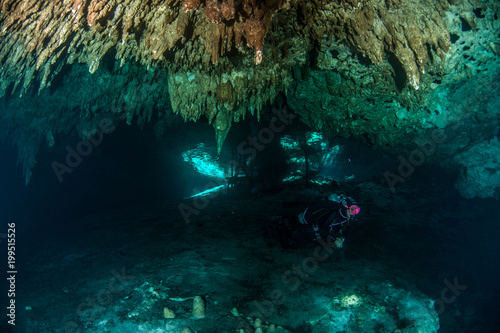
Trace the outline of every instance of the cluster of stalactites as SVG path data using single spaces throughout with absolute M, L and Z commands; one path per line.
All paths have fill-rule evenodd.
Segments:
M 311 0 L 302 4 L 302 13 L 307 25 L 311 27 L 311 33 L 318 39 L 323 39 L 328 36 L 348 41 L 355 49 L 375 63 L 380 63 L 384 61 L 384 57 L 387 52 L 394 54 L 401 64 L 406 73 L 407 79 L 411 86 L 418 90 L 420 74 L 424 74 L 430 48 L 442 59 L 445 59 L 444 53 L 450 48 L 450 37 L 444 20 L 445 10 L 449 8 L 449 3 L 445 0 L 349 0 L 337 1 Z
M 243 42 L 255 50 L 255 61 L 258 65 L 262 60 L 264 40 L 274 13 L 286 4 L 285 0 L 204 0 L 184 0 L 184 6 L 177 0 L 0 0 L 0 98 L 13 82 L 15 91 L 20 86 L 21 96 L 31 85 L 33 80 L 40 82 L 39 91 L 48 86 L 64 64 L 79 62 L 88 64 L 91 73 L 95 72 L 105 54 L 111 49 L 116 49 L 116 57 L 123 64 L 128 57 L 148 66 L 169 65 L 167 58 L 172 59 L 172 55 L 164 56 L 167 51 L 177 53 L 189 41 L 201 43 L 202 47 L 190 45 L 190 51 L 199 54 L 179 61 L 175 56 L 175 66 L 197 67 L 201 61 L 207 69 L 205 54 L 209 54 L 212 63 L 217 63 L 220 56 L 235 46 L 240 47 Z M 190 11 L 203 5 L 204 11 Z M 199 63 L 191 63 L 196 58 Z
M 255 50 L 255 63 L 260 64 L 262 60 L 262 52 L 265 38 L 273 13 L 286 4 L 286 0 L 221 0 L 205 0 L 204 15 L 213 23 L 219 24 L 223 23 L 232 29 L 237 47 L 243 36 L 247 43 L 247 45 Z M 198 9 L 203 0 L 183 0 L 184 10 L 187 12 Z

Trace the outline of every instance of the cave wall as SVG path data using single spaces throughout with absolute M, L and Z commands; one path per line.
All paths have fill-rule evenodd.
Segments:
M 298 72 L 288 94 L 288 104 L 301 115 L 301 119 L 313 128 L 324 132 L 354 139 L 387 152 L 410 167 L 417 167 L 426 162 L 438 164 L 454 172 L 462 172 L 456 188 L 466 197 L 482 197 L 499 196 L 500 165 L 496 158 L 500 105 L 500 64 L 498 34 L 500 30 L 500 21 L 497 15 L 498 4 L 461 3 L 450 7 L 444 18 L 453 41 L 444 59 L 436 53 L 433 47 L 428 47 L 428 61 L 425 74 L 421 76 L 420 87 L 416 90 L 401 80 L 402 66 L 391 56 L 384 62 L 375 65 L 347 44 L 337 41 L 327 41 L 319 45 L 315 68 L 304 75 Z M 403 172 L 394 172 L 389 177 L 398 177 L 400 182 L 406 177 Z M 388 184 L 398 183 L 398 179 L 390 178 Z

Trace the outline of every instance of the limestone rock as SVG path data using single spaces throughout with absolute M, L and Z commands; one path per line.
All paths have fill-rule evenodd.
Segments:
M 201 319 L 206 317 L 206 313 L 205 302 L 201 296 L 195 296 L 193 302 L 193 309 L 192 313 L 195 318 L 197 319 Z
M 231 314 L 236 317 L 240 316 L 239 311 L 238 312 L 237 308 L 234 307 L 231 311 Z
M 163 312 L 163 317 L 167 319 L 172 319 L 176 317 L 176 316 L 175 312 L 167 307 L 164 307 Z

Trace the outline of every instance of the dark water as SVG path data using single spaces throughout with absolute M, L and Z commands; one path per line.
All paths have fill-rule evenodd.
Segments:
M 453 188 L 453 175 L 429 166 L 423 166 L 395 193 L 388 192 L 387 188 L 374 190 L 348 185 L 366 202 L 361 204 L 364 216 L 354 228 L 345 255 L 345 260 L 364 260 L 382 264 L 399 272 L 406 271 L 411 275 L 411 284 L 437 302 L 442 332 L 496 332 L 499 324 L 498 299 L 500 295 L 500 222 L 500 207 L 495 199 L 464 200 Z M 77 146 L 79 138 L 61 137 L 52 149 L 42 148 L 30 183 L 26 188 L 20 167 L 15 167 L 16 151 L 2 145 L 0 171 L 0 219 L 4 234 L 7 222 L 16 222 L 17 257 L 19 273 L 17 288 L 25 295 L 30 293 L 30 285 L 22 284 L 33 279 L 21 273 L 30 271 L 26 265 L 39 254 L 54 251 L 54 257 L 64 257 L 64 247 L 71 248 L 73 239 L 65 236 L 85 229 L 84 223 L 89 223 L 93 216 L 101 216 L 137 207 L 142 221 L 151 222 L 157 218 L 152 208 L 164 203 L 175 206 L 206 183 L 207 179 L 194 171 L 181 157 L 182 152 L 200 142 L 205 142 L 214 149 L 213 133 L 209 125 L 188 125 L 183 129 L 173 129 L 164 137 L 157 139 L 151 126 L 141 130 L 134 126 L 120 126 L 115 132 L 105 136 L 102 143 L 59 183 L 50 163 L 65 159 L 66 145 Z M 254 188 L 269 191 L 272 186 L 277 192 L 286 185 L 279 185 L 281 176 L 287 172 L 284 161 L 272 161 L 287 155 L 277 148 L 263 152 L 254 164 L 255 172 L 252 187 L 242 187 L 242 198 Z M 234 156 L 230 148 L 247 135 L 243 125 L 228 141 L 227 148 L 221 156 L 227 160 Z M 359 172 L 364 180 L 373 177 L 377 164 L 359 163 L 349 171 Z M 141 227 L 133 226 L 111 228 L 116 221 L 110 218 L 111 237 L 118 239 L 129 229 L 139 234 Z M 82 233 L 78 241 L 90 250 L 95 245 L 94 233 Z M 353 145 L 349 151 L 359 158 L 367 155 L 365 150 Z M 56 285 L 61 276 L 52 276 L 49 269 L 46 274 Z M 132 215 L 129 222 L 121 217 L 123 224 L 135 224 L 138 220 Z M 24 309 L 18 309 L 18 322 L 23 323 Z M 248 215 L 259 213 L 246 206 Z M 44 290 L 35 290 L 38 296 L 43 295 Z M 24 332 L 20 324 L 15 332 Z M 383 184 L 379 175 L 374 180 Z M 342 164 L 342 172 L 349 168 Z M 242 219 L 234 218 L 235 225 Z

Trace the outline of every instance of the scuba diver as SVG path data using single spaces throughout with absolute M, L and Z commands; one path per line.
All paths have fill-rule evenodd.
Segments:
M 304 211 L 299 214 L 297 218 L 292 220 L 292 224 L 288 219 L 283 219 L 280 224 L 280 240 L 283 248 L 297 248 L 308 242 L 325 240 L 336 245 L 337 248 L 342 249 L 348 229 L 349 224 L 356 215 L 360 213 L 360 209 L 355 200 L 349 197 L 340 196 L 333 194 L 326 200 L 317 201 L 312 204 Z

